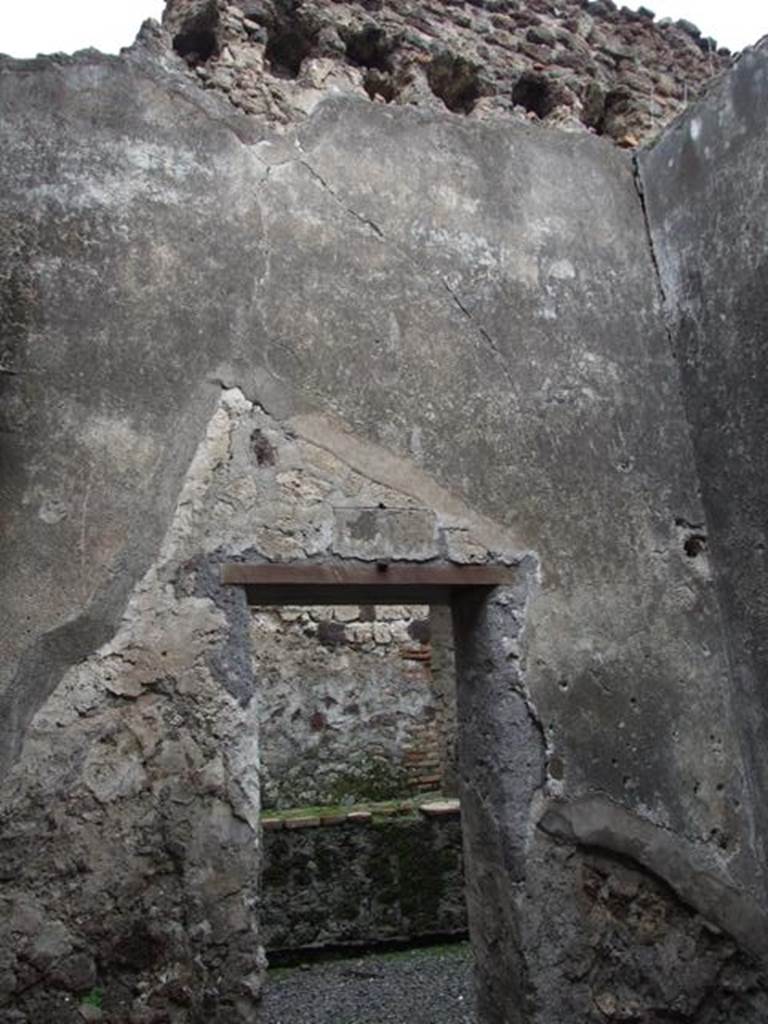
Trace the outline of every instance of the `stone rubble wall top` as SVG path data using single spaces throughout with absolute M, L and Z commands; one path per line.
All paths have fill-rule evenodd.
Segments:
M 424 106 L 478 118 L 513 116 L 601 134 L 628 148 L 650 141 L 700 93 L 708 82 L 731 64 L 731 54 L 688 21 L 657 20 L 649 9 L 619 8 L 609 0 L 279 0 L 168 0 L 163 20 L 170 44 L 205 88 L 225 93 L 237 108 L 285 127 L 308 116 L 324 95 L 333 92 L 354 92 L 375 102 Z

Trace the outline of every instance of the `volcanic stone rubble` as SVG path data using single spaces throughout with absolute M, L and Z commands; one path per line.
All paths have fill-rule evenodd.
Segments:
M 575 130 L 583 127 L 630 147 L 650 139 L 697 97 L 705 84 L 730 63 L 729 54 L 688 21 L 655 20 L 651 10 L 618 8 L 609 0 L 532 0 L 524 3 L 519 0 L 398 0 L 397 4 L 374 0 L 169 0 L 163 20 L 176 48 L 206 88 L 223 91 L 238 108 L 284 126 L 306 117 L 325 93 L 335 91 L 370 97 L 374 101 L 449 110 L 475 118 L 517 115 Z

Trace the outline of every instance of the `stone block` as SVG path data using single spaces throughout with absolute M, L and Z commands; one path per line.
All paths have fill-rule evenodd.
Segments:
M 284 819 L 276 817 L 271 818 L 262 818 L 261 823 L 262 829 L 266 831 L 273 831 L 282 829 L 284 826 Z
M 423 561 L 437 556 L 436 529 L 435 516 L 430 510 L 421 509 L 337 508 L 335 512 L 333 550 L 337 555 L 374 561 L 405 560 Z
M 85 1003 L 78 1006 L 78 1012 L 83 1021 L 90 1022 L 97 1022 L 103 1020 L 103 1011 L 98 1007 L 91 1004 Z
M 343 813 L 341 814 L 321 815 L 321 826 L 333 826 L 343 824 L 347 819 L 347 815 Z
M 419 804 L 419 810 L 428 817 L 437 817 L 452 816 L 460 814 L 460 803 L 458 799 L 441 800 L 431 801 Z

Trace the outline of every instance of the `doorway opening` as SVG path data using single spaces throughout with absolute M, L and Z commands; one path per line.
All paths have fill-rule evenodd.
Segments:
M 265 811 L 284 812 L 303 807 L 347 807 L 368 802 L 405 801 L 431 794 L 456 796 L 455 677 L 449 629 L 441 629 L 440 608 L 432 615 L 429 606 L 346 605 L 264 606 L 251 608 L 251 648 L 260 702 L 259 729 L 261 807 Z
M 261 929 L 268 948 L 280 953 L 282 938 L 269 932 L 269 900 L 285 885 L 288 895 L 272 919 L 285 919 L 294 911 L 304 949 L 373 945 L 363 937 L 365 928 L 385 927 L 395 942 L 415 938 L 427 919 L 446 910 L 445 875 L 452 871 L 446 849 L 458 850 L 463 870 L 453 871 L 455 899 L 466 919 L 482 985 L 494 1001 L 515 989 L 522 974 L 516 943 L 500 949 L 499 935 L 510 934 L 515 913 L 512 881 L 524 873 L 525 846 L 518 811 L 526 812 L 541 776 L 541 741 L 518 689 L 520 670 L 519 641 L 528 586 L 527 572 L 519 566 L 347 562 L 280 564 L 225 563 L 221 570 L 222 583 L 244 588 L 257 636 L 287 623 L 300 632 L 310 650 L 324 649 L 311 671 L 320 669 L 321 688 L 308 687 L 292 711 L 284 678 L 277 672 L 278 710 L 276 716 L 287 744 L 286 725 L 296 713 L 297 730 L 306 738 L 333 731 L 338 722 L 332 679 L 323 679 L 323 666 L 333 669 L 333 659 L 347 653 L 347 667 L 354 662 L 344 645 L 360 645 L 350 653 L 376 656 L 376 632 L 414 641 L 410 654 L 426 654 L 425 626 L 409 630 L 411 622 L 427 622 L 424 611 L 429 606 L 431 629 L 440 620 L 455 642 L 455 714 L 458 757 L 453 767 L 456 796 L 442 793 L 449 758 L 440 764 L 439 786 L 422 796 L 405 793 L 402 799 L 359 801 L 358 776 L 336 788 L 337 803 L 293 807 L 285 779 L 291 772 L 272 765 L 273 780 L 266 779 L 262 829 L 264 867 L 261 883 Z M 312 781 L 302 768 L 308 792 L 319 798 L 333 773 L 326 764 Z M 354 701 L 344 695 L 346 714 L 355 717 Z M 259 653 L 253 658 L 258 675 Z M 445 838 L 453 828 L 452 845 Z
M 465 938 L 467 931 L 462 844 L 457 788 L 455 675 L 449 629 L 441 629 L 448 609 L 392 604 L 253 607 L 251 619 L 252 654 L 259 695 L 259 748 L 262 813 L 261 935 L 272 965 L 352 947 L 373 949 L 384 945 Z

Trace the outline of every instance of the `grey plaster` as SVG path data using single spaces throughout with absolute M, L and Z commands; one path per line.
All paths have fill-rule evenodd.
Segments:
M 750 840 L 759 873 L 761 900 L 765 901 L 768 807 L 764 798 L 768 785 L 768 764 L 764 755 L 767 708 L 765 682 L 768 664 L 768 573 L 766 519 L 768 472 L 764 440 L 768 426 L 768 395 L 765 368 L 765 336 L 768 325 L 765 203 L 768 156 L 768 48 L 765 43 L 744 53 L 733 70 L 695 106 L 639 161 L 652 239 L 659 268 L 672 343 L 678 361 L 706 514 L 705 527 L 730 656 L 728 676 L 744 751 L 754 823 Z
M 133 63 L 97 56 L 70 63 L 5 64 L 2 70 L 2 146 L 15 156 L 5 170 L 2 197 L 3 356 L 15 375 L 3 378 L 3 606 L 0 761 L 6 768 L 31 717 L 68 668 L 111 637 L 132 586 L 146 569 L 167 526 L 183 476 L 220 389 L 208 381 L 231 342 L 229 335 L 248 293 L 248 273 L 233 257 L 253 249 L 252 238 L 242 227 L 236 205 L 220 217 L 221 231 L 210 238 L 201 223 L 218 208 L 212 183 L 221 177 L 236 181 L 243 168 L 242 148 L 233 135 L 175 92 L 161 88 Z M 208 267 L 231 265 L 230 280 L 200 289 L 201 269 L 191 252 L 205 234 Z M 32 110 L 47 147 L 45 158 L 26 130 Z M 204 340 L 191 378 L 188 369 L 190 338 Z M 216 301 L 234 288 L 241 294 L 235 303 Z
M 620 801 L 641 802 L 670 826 L 684 828 L 693 807 L 681 796 L 701 781 L 689 752 L 712 743 L 710 721 L 729 720 L 721 686 L 726 662 L 705 558 L 688 559 L 677 522 L 701 520 L 697 484 L 675 369 L 667 344 L 630 160 L 600 142 L 521 128 L 514 133 L 413 111 L 382 109 L 371 122 L 369 107 L 343 99 L 324 103 L 298 137 L 306 161 L 326 184 L 325 194 L 353 233 L 335 258 L 369 267 L 377 285 L 388 253 L 410 272 L 382 311 L 377 308 L 376 287 L 369 291 L 354 332 L 355 346 L 370 346 L 374 369 L 345 407 L 345 417 L 388 447 L 413 450 L 416 463 L 433 466 L 442 484 L 459 488 L 472 505 L 511 528 L 520 550 L 536 550 L 543 568 L 543 587 L 531 611 L 531 685 L 562 758 L 568 786 L 597 785 Z M 322 374 L 324 343 L 346 362 L 351 337 L 336 327 L 335 286 L 329 275 L 325 286 L 325 334 L 314 342 L 313 373 Z M 296 279 L 297 301 L 276 311 L 306 338 L 315 335 L 309 316 L 308 282 Z M 396 390 L 397 412 L 377 414 Z M 295 177 L 294 164 L 274 169 L 272 176 Z M 424 153 L 407 171 L 402 154 Z M 422 331 L 434 308 L 441 326 Z M 347 211 L 377 225 L 381 238 Z M 732 794 L 737 801 L 743 780 L 735 774 Z M 601 745 L 588 742 L 599 720 Z M 714 825 L 703 820 L 695 827 L 705 836 Z M 282 281 L 292 271 L 272 262 Z M 462 409 L 458 436 L 454 408 Z
M 518 588 L 500 588 L 487 598 L 468 596 L 453 602 L 456 660 L 459 730 L 459 767 L 465 849 L 467 898 L 470 932 L 477 959 L 477 994 L 480 1020 L 488 1024 L 514 1024 L 532 1019 L 534 1007 L 531 976 L 538 969 L 526 947 L 519 899 L 529 871 L 527 852 L 531 807 L 545 780 L 545 742 L 542 728 L 530 704 L 520 666 L 522 633 L 529 583 L 522 581 Z
M 413 561 L 433 557 L 436 527 L 434 517 L 427 510 L 413 509 L 354 509 L 337 509 L 333 549 L 338 556 L 350 558 L 370 559 L 372 552 L 384 552 L 389 560 L 405 559 Z

